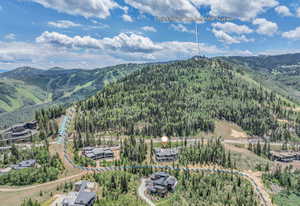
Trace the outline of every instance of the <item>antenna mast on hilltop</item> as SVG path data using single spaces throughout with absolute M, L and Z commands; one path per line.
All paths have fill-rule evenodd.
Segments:
M 198 52 L 197 56 L 201 55 L 200 54 L 200 44 L 198 36 L 198 28 L 197 21 L 195 21 L 195 38 L 197 46 Z

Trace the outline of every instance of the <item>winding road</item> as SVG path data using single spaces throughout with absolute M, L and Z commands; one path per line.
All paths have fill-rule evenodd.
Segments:
M 146 179 L 142 178 L 141 181 L 140 185 L 138 189 L 138 193 L 139 197 L 143 200 L 150 206 L 155 206 L 155 204 L 145 195 L 146 189 Z
M 76 165 L 73 161 L 69 156 L 67 152 L 67 148 L 68 134 L 67 130 L 74 114 L 74 109 L 70 109 L 67 113 L 61 126 L 60 130 L 60 134 L 57 139 L 57 144 L 64 144 L 64 158 L 75 168 L 81 169 L 82 173 L 75 175 L 67 177 L 54 181 L 42 184 L 24 187 L 18 188 L 0 188 L 0 192 L 13 192 L 20 191 L 29 190 L 36 187 L 42 187 L 50 184 L 54 184 L 78 177 L 79 177 L 90 172 L 96 172 L 117 171 L 134 168 L 139 169 L 146 168 L 176 170 L 186 171 L 188 170 L 192 172 L 200 172 L 202 171 L 210 173 L 224 173 L 238 175 L 250 181 L 254 188 L 258 196 L 261 200 L 262 205 L 267 206 L 272 206 L 272 203 L 268 194 L 265 190 L 261 183 L 260 183 L 256 177 L 249 173 L 243 172 L 237 170 L 223 169 L 219 169 L 214 167 L 208 168 L 209 167 L 195 168 L 188 168 L 184 167 L 180 168 L 176 168 L 171 166 L 149 165 L 145 165 L 127 166 L 114 167 L 92 168 L 84 167 Z M 138 191 L 140 198 L 144 200 L 147 204 L 151 206 L 155 206 L 152 201 L 148 199 L 145 195 L 145 179 L 142 179 Z

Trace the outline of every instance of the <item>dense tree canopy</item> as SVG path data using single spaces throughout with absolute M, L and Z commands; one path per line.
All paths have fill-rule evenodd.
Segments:
M 216 119 L 231 121 L 239 125 L 250 134 L 263 136 L 272 133 L 273 140 L 280 140 L 292 137 L 287 127 L 279 122 L 278 118 L 295 121 L 295 112 L 284 109 L 292 106 L 289 102 L 272 92 L 267 90 L 237 73 L 231 65 L 220 60 L 206 59 L 197 60 L 191 60 L 167 64 L 150 66 L 106 87 L 103 91 L 85 101 L 78 103 L 78 113 L 75 127 L 78 132 L 89 133 L 96 133 L 100 131 L 114 130 L 128 135 L 157 136 L 167 135 L 172 136 L 188 136 L 193 135 L 200 131 L 214 131 Z

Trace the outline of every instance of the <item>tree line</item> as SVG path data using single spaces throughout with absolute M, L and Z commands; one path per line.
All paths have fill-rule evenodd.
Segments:
M 96 95 L 77 104 L 77 114 L 75 127 L 78 132 L 95 134 L 104 131 L 114 131 L 121 134 L 137 136 L 159 137 L 164 135 L 182 137 L 196 135 L 199 131 L 210 132 L 214 131 L 216 119 L 235 122 L 251 135 L 263 136 L 272 134 L 272 140 L 289 140 L 297 134 L 277 120 L 281 118 L 295 123 L 297 112 L 286 109 L 294 106 L 289 102 L 285 100 L 274 92 L 247 81 L 237 75 L 233 66 L 221 61 L 204 58 L 198 61 L 191 60 L 162 65 L 154 65 L 135 72 L 121 80 L 108 86 Z

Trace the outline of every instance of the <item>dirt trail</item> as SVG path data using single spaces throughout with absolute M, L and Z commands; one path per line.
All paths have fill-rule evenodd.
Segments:
M 255 182 L 257 187 L 259 188 L 260 192 L 263 196 L 266 201 L 266 205 L 270 206 L 274 206 L 276 205 L 272 204 L 272 201 L 269 194 L 265 189 L 264 185 L 262 181 L 262 173 L 260 172 L 246 171 L 248 172 L 244 172 L 249 175 L 249 177 L 253 180 L 250 182 L 254 181 Z
M 143 200 L 150 206 L 155 206 L 155 204 L 145 195 L 146 187 L 146 179 L 142 178 L 144 179 L 141 179 L 141 183 L 138 189 L 138 193 L 139 197 Z
M 75 179 L 80 177 L 88 173 L 86 172 L 82 172 L 79 174 L 75 174 L 77 175 L 70 176 L 63 178 L 50 182 L 45 183 L 37 185 L 23 187 L 17 188 L 12 187 L 10 188 L 1 188 L 0 186 L 0 192 L 15 192 L 29 190 L 40 187 L 44 187 L 45 186 L 59 183 L 64 182 L 68 180 Z

